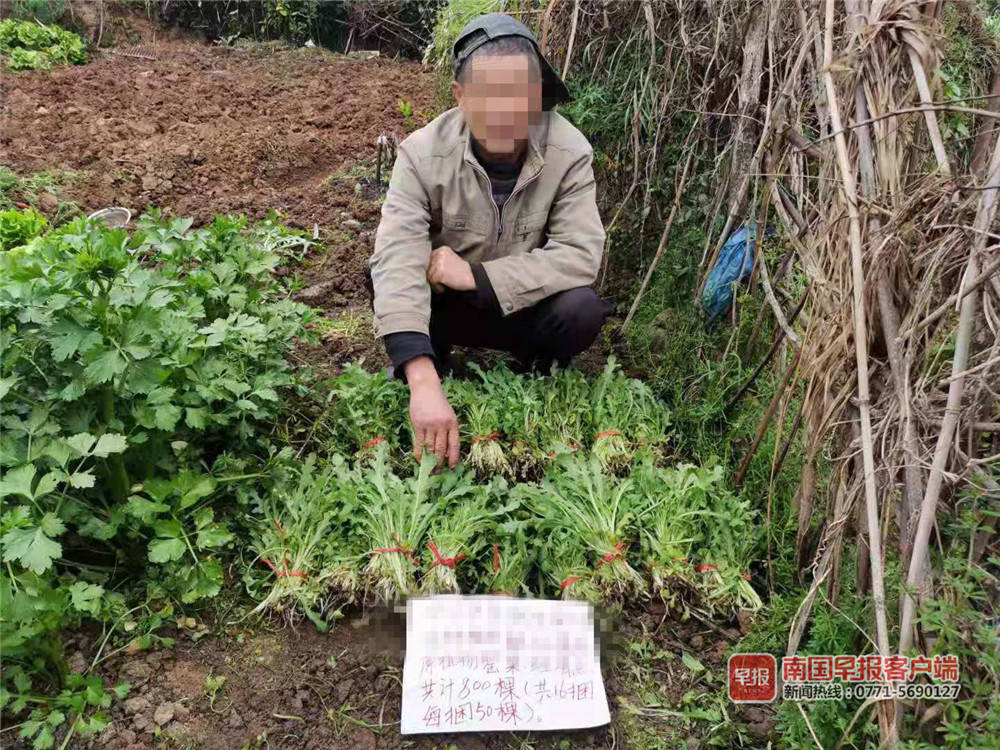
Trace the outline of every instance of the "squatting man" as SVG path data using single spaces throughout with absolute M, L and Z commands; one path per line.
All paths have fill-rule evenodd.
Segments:
M 369 267 L 376 336 L 383 339 L 396 376 L 409 385 L 409 413 L 417 460 L 426 449 L 453 467 L 459 460 L 459 423 L 439 380 L 451 370 L 453 345 L 511 352 L 520 371 L 546 370 L 555 362 L 564 368 L 572 357 L 591 345 L 613 308 L 591 289 L 601 262 L 606 234 L 597 207 L 591 143 L 565 118 L 551 109 L 570 98 L 565 85 L 542 55 L 531 30 L 509 15 L 494 12 L 477 17 L 463 28 L 452 48 L 452 93 L 457 104 L 399 143 Z

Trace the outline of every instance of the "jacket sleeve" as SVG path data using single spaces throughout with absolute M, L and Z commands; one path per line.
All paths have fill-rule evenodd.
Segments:
M 504 316 L 528 307 L 558 292 L 593 284 L 600 266 L 606 236 L 596 202 L 596 185 L 592 165 L 593 151 L 589 148 L 573 162 L 565 174 L 550 210 L 547 227 L 548 239 L 544 246 L 533 250 L 483 262 Z
M 403 144 L 399 144 L 375 239 L 374 251 L 370 261 L 374 298 L 375 334 L 379 338 L 395 332 L 409 331 L 429 335 L 431 291 L 425 276 L 431 253 L 430 226 L 430 202 L 413 160 Z

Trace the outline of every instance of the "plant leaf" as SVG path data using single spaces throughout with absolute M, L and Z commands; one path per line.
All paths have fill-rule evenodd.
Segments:
M 183 555 L 185 551 L 185 544 L 181 539 L 175 538 L 168 539 L 158 539 L 154 540 L 149 543 L 148 559 L 154 563 L 163 563 L 180 559 Z
M 121 453 L 127 448 L 127 440 L 124 435 L 113 433 L 106 433 L 98 439 L 96 446 L 93 449 L 93 455 L 101 457 L 106 457 L 112 453 Z
M 22 566 L 40 575 L 50 568 L 54 559 L 62 555 L 62 548 L 60 544 L 46 536 L 42 529 L 37 527 L 22 529 L 12 529 L 3 536 L 3 562 L 18 560 Z
M 77 581 L 69 587 L 72 605 L 79 611 L 88 613 L 96 617 L 100 612 L 101 597 L 104 595 L 105 591 L 102 586 L 81 581 Z

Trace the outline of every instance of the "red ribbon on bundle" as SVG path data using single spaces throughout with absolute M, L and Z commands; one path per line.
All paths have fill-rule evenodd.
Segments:
M 696 567 L 696 572 L 717 571 L 717 566 L 709 564 L 701 564 Z
M 499 572 L 500 565 L 499 552 L 499 545 L 496 543 L 494 543 L 493 548 L 493 568 L 495 574 Z
M 452 569 L 454 569 L 457 562 L 465 558 L 465 553 L 454 557 L 442 557 L 433 540 L 427 544 L 429 549 L 435 558 L 434 562 L 429 566 L 432 568 L 438 565 L 444 565 Z
M 608 430 L 597 433 L 594 437 L 594 441 L 598 440 L 602 438 L 614 436 L 619 436 L 622 434 L 620 431 L 612 429 L 613 430 Z
M 751 580 L 751 576 L 750 575 L 747 571 L 743 571 L 742 574 L 745 580 L 749 581 Z
M 617 558 L 623 557 L 623 546 L 622 542 L 615 543 L 614 551 L 607 554 L 599 561 L 595 569 L 599 569 L 603 564 L 611 562 Z
M 381 443 L 387 439 L 383 436 L 379 435 L 367 441 L 362 447 L 362 451 L 368 450 Z
M 286 569 L 277 569 L 272 562 L 267 558 L 260 558 L 275 574 L 277 578 L 288 577 L 295 577 L 306 578 L 307 574 L 302 571 L 294 570 L 290 571 Z M 287 565 L 287 559 L 284 564 Z
M 570 576 L 560 583 L 560 587 L 561 591 L 563 591 L 570 586 L 576 582 L 582 580 L 582 576 Z
M 475 444 L 481 441 L 490 441 L 499 439 L 500 436 L 499 433 L 493 433 L 488 435 L 478 436 L 473 439 L 472 443 Z

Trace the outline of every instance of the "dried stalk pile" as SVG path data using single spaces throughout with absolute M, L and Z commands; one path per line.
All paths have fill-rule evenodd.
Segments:
M 872 593 L 875 615 L 870 638 L 881 654 L 930 653 L 935 635 L 913 626 L 925 598 L 936 595 L 929 554 L 939 515 L 952 512 L 958 492 L 1000 500 L 1000 224 L 996 213 L 1000 188 L 1000 122 L 989 70 L 975 98 L 943 101 L 940 78 L 942 0 L 788 0 L 631 3 L 553 0 L 545 11 L 540 33 L 555 62 L 593 76 L 609 75 L 630 50 L 647 49 L 650 63 L 629 82 L 631 135 L 619 156 L 619 184 L 611 180 L 613 226 L 623 205 L 640 213 L 644 227 L 663 228 L 653 263 L 659 258 L 691 176 L 691 162 L 662 163 L 662 138 L 688 138 L 689 150 L 714 165 L 715 198 L 705 209 L 709 220 L 725 215 L 722 232 L 709 230 L 701 260 L 703 279 L 731 231 L 748 218 L 779 225 L 786 254 L 778 267 L 770 268 L 758 252 L 753 282 L 762 286 L 780 338 L 778 362 L 786 385 L 762 419 L 761 430 L 799 394 L 806 393 L 794 427 L 804 435 L 806 459 L 797 496 L 797 560 L 812 582 L 789 635 L 788 654 L 797 651 L 817 595 L 836 601 L 842 550 L 852 536 L 859 551 L 859 590 Z M 971 160 L 956 139 L 945 140 L 939 118 L 957 112 L 973 116 L 975 147 Z M 895 744 L 905 706 L 884 700 L 876 706 L 884 743 Z M 973 545 L 969 565 L 977 565 L 996 548 L 989 516 Z M 906 589 L 886 591 L 885 558 L 899 559 Z M 652 204 L 642 182 L 659 178 L 675 190 L 666 199 Z M 819 486 L 818 459 L 832 450 L 835 471 L 827 487 Z M 695 115 L 687 132 L 666 132 L 680 110 Z M 901 597 L 899 622 L 888 616 L 887 599 Z M 793 279 L 808 290 L 803 304 L 791 288 Z

